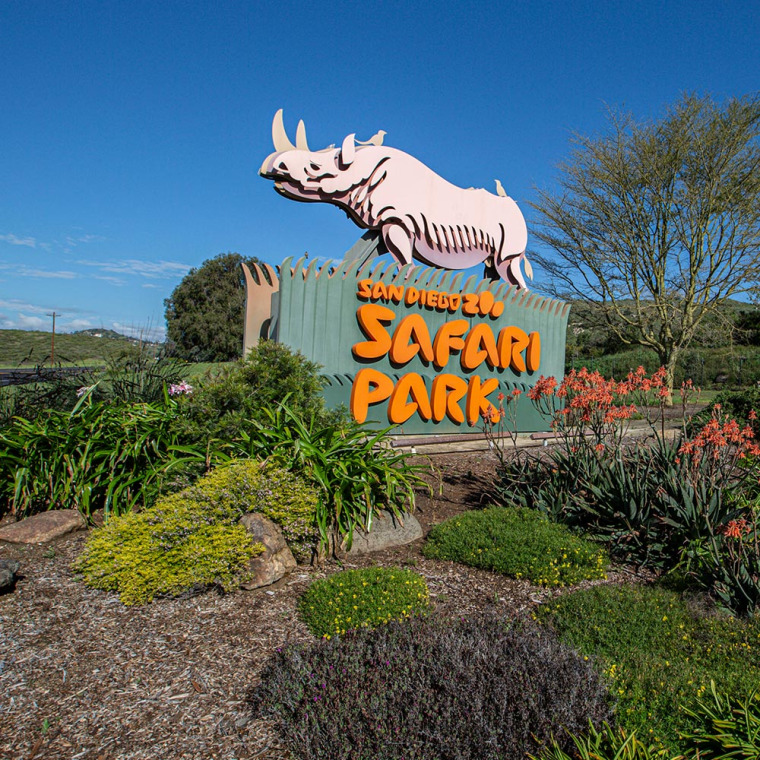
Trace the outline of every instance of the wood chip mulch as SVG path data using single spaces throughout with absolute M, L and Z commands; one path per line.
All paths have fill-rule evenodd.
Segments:
M 314 640 L 295 614 L 297 599 L 312 580 L 342 569 L 336 561 L 320 567 L 299 567 L 295 573 L 267 589 L 222 595 L 214 591 L 185 599 L 163 599 L 142 607 L 125 607 L 115 595 L 89 589 L 74 577 L 69 567 L 84 546 L 85 534 L 75 533 L 43 547 L 0 544 L 0 556 L 21 561 L 21 576 L 14 591 L 0 595 L 0 760 L 63 758 L 70 760 L 172 760 L 181 758 L 231 760 L 254 759 L 293 760 L 281 743 L 272 725 L 252 717 L 247 698 L 272 650 L 289 642 L 306 642 Z M 466 615 L 489 607 L 513 614 L 545 601 L 552 593 L 526 583 L 447 562 L 426 560 L 421 554 L 422 540 L 413 544 L 364 557 L 351 558 L 343 567 L 404 565 L 416 569 L 428 582 L 435 614 Z M 443 455 L 432 460 L 444 489 L 431 497 L 420 494 L 417 515 L 426 534 L 431 526 L 478 503 L 494 464 L 486 453 Z M 607 582 L 630 578 L 625 571 L 615 571 Z

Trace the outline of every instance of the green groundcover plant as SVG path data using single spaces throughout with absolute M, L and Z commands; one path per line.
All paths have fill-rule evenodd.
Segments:
M 371 628 L 388 623 L 392 620 L 402 620 L 425 610 L 428 605 L 428 590 L 424 579 L 415 572 L 398 568 L 373 567 L 362 569 L 343 571 L 312 583 L 300 599 L 298 607 L 301 618 L 313 634 L 327 638 L 358 628 Z
M 423 550 L 425 557 L 451 560 L 475 567 L 498 572 L 518 579 L 523 578 L 543 586 L 562 586 L 574 584 L 582 580 L 605 578 L 608 564 L 606 553 L 599 545 L 572 534 L 566 527 L 550 522 L 536 511 L 527 509 L 494 507 L 479 511 L 470 511 L 450 519 L 436 526 L 431 530 Z
M 563 640 L 586 656 L 596 659 L 617 701 L 617 722 L 628 731 L 635 731 L 640 740 L 672 750 L 680 749 L 679 735 L 697 730 L 701 722 L 688 711 L 706 696 L 712 680 L 720 692 L 733 699 L 742 697 L 760 684 L 760 619 L 745 620 L 701 609 L 696 600 L 689 604 L 673 591 L 657 587 L 605 585 L 561 596 L 540 608 L 539 619 L 553 626 Z
M 264 551 L 264 546 L 254 543 L 249 532 L 238 522 L 245 512 L 260 511 L 282 525 L 286 536 L 297 546 L 307 546 L 314 537 L 313 516 L 316 506 L 316 495 L 309 487 L 275 466 L 251 460 L 221 468 L 200 479 L 195 485 L 181 492 L 160 498 L 151 508 L 111 519 L 101 528 L 93 530 L 74 568 L 90 587 L 117 592 L 124 604 L 140 604 L 150 602 L 157 596 L 176 596 L 216 586 L 228 590 L 235 589 L 244 578 L 248 561 Z
M 611 717 L 608 698 L 602 679 L 592 664 L 558 641 L 551 630 L 485 615 L 450 620 L 420 616 L 307 644 L 287 646 L 274 654 L 251 698 L 256 714 L 274 719 L 284 740 L 298 760 L 499 760 L 525 757 L 525 752 L 535 752 L 554 735 L 564 750 L 572 744 L 567 732 L 580 732 L 591 722 L 597 726 Z

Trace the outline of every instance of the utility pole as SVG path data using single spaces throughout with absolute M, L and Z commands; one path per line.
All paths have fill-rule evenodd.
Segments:
M 52 317 L 52 325 L 51 348 L 51 365 L 53 365 L 55 361 L 54 353 L 55 331 L 55 323 L 56 317 L 61 315 L 54 312 L 45 314 Z

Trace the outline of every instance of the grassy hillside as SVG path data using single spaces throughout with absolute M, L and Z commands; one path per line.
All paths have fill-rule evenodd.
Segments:
M 122 351 L 132 345 L 137 345 L 139 341 L 109 330 L 89 330 L 76 333 L 55 333 L 55 362 L 65 364 L 99 364 L 109 357 Z M 51 345 L 51 333 L 48 332 L 0 329 L 0 367 L 33 366 L 50 363 Z

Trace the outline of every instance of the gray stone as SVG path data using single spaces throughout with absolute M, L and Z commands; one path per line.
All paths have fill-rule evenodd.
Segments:
M 19 567 L 19 562 L 14 560 L 0 559 L 0 592 L 12 589 L 15 584 L 16 577 Z
M 0 541 L 29 544 L 36 543 L 46 543 L 69 533 L 86 527 L 86 522 L 80 513 L 76 510 L 53 510 L 38 514 L 17 522 L 8 524 L 0 528 Z
M 251 534 L 254 541 L 265 546 L 265 552 L 252 559 L 249 564 L 249 576 L 245 582 L 241 584 L 242 588 L 250 590 L 273 584 L 298 566 L 287 544 L 279 527 L 273 522 L 260 514 L 251 513 L 243 516 L 240 522 Z
M 352 555 L 360 555 L 408 544 L 422 537 L 423 531 L 417 519 L 412 514 L 404 514 L 402 520 L 393 517 L 390 512 L 383 511 L 374 518 L 369 533 L 355 529 L 353 536 L 352 546 L 348 553 Z

